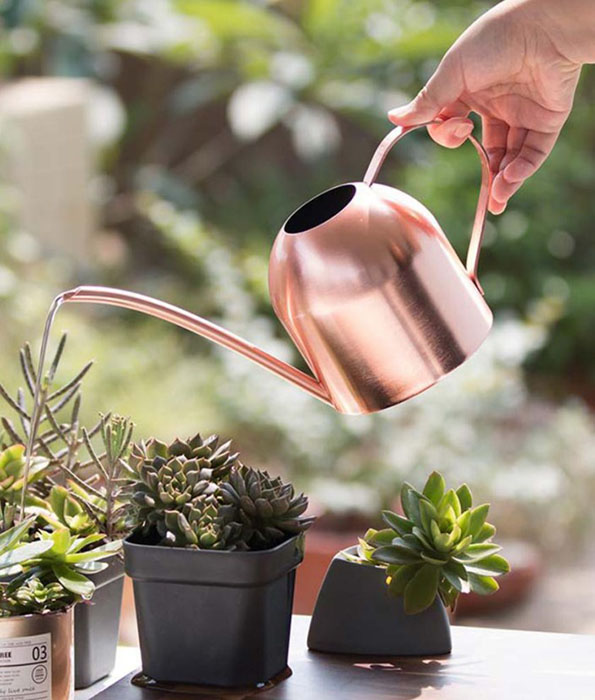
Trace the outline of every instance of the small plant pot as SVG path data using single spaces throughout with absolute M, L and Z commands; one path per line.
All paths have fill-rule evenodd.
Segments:
M 308 635 L 308 646 L 311 650 L 324 652 L 368 656 L 430 656 L 450 653 L 452 647 L 449 622 L 446 610 L 438 597 L 428 609 L 416 615 L 405 614 L 402 597 L 391 595 L 385 583 L 386 573 L 384 568 L 348 561 L 340 551 L 332 560 L 318 596 Z M 357 556 L 357 547 L 351 547 L 343 552 Z
M 33 697 L 37 700 L 72 700 L 74 695 L 73 630 L 73 607 L 64 610 L 45 614 L 34 614 L 0 618 L 0 697 L 10 697 L 15 698 Z
M 94 575 L 92 580 L 96 587 L 91 601 L 77 604 L 74 611 L 75 657 L 75 689 L 86 688 L 109 674 L 115 665 L 124 577 L 124 565 L 120 559 L 112 558 L 109 562 L 108 568 Z
M 135 534 L 124 541 L 126 572 L 133 580 L 143 674 L 160 683 L 182 683 L 228 687 L 253 687 L 265 683 L 286 669 L 296 568 L 303 558 L 303 536 L 295 537 L 272 549 L 254 552 L 212 551 L 165 547 L 152 544 Z

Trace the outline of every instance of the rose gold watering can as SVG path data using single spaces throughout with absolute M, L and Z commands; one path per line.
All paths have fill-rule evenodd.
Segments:
M 295 211 L 283 225 L 272 248 L 269 271 L 269 286 L 273 309 L 310 367 L 313 377 L 283 362 L 215 324 L 161 301 L 119 289 L 83 286 L 62 294 L 61 301 L 106 303 L 148 313 L 188 329 L 250 359 L 333 406 L 339 412 L 354 414 L 370 413 L 392 406 L 425 390 L 467 359 L 486 338 L 493 320 L 477 278 L 477 266 L 491 184 L 491 174 L 486 153 L 474 137 L 469 137 L 479 154 L 482 166 L 482 182 L 465 269 L 432 214 L 418 201 L 397 189 L 373 183 L 389 150 L 402 136 L 415 127 L 394 128 L 378 146 L 362 182 L 340 185 L 322 193 Z

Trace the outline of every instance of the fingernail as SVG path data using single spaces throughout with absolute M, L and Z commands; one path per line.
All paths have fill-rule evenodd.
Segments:
M 400 116 L 408 111 L 410 106 L 409 104 L 399 107 L 391 109 L 388 113 L 389 117 L 392 116 Z

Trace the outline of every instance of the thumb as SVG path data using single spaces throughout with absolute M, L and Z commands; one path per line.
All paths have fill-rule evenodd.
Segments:
M 442 111 L 459 99 L 464 88 L 461 74 L 456 68 L 456 62 L 448 54 L 440 64 L 426 85 L 411 102 L 406 105 L 389 111 L 388 116 L 390 121 L 397 125 L 404 126 L 411 126 L 430 121 L 436 118 Z

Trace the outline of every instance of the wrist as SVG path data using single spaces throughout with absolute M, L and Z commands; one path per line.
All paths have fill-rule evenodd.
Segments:
M 528 13 L 530 20 L 545 31 L 556 48 L 564 58 L 575 64 L 595 63 L 595 2 L 591 0 L 512 0 L 512 2 Z

